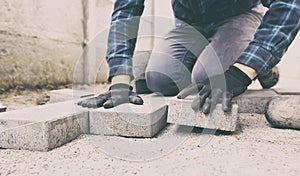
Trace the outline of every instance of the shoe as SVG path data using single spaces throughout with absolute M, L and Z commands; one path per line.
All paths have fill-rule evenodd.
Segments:
M 258 76 L 258 79 L 261 85 L 264 89 L 268 89 L 274 86 L 278 83 L 279 79 L 279 70 L 277 66 L 274 67 L 267 73 L 263 75 Z

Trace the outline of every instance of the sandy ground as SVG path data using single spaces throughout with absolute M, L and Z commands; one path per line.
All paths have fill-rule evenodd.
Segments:
M 152 175 L 238 175 L 270 175 L 275 176 L 290 175 L 298 176 L 300 173 L 300 131 L 277 129 L 271 128 L 263 115 L 241 114 L 240 118 L 241 130 L 235 134 L 229 135 L 205 135 L 201 134 L 201 130 L 196 130 L 189 134 L 184 134 L 187 138 L 185 142 L 179 146 L 169 154 L 153 160 L 136 162 L 117 159 L 118 158 L 105 154 L 95 143 L 103 141 L 105 137 L 84 135 L 72 142 L 62 147 L 46 153 L 25 151 L 5 150 L 0 150 L 0 175 Z M 200 139 L 205 136 L 211 138 L 209 142 L 203 145 Z M 146 142 L 152 142 L 148 139 L 138 139 Z M 122 139 L 118 137 L 112 137 L 110 138 Z
M 40 152 L 9 150 L 0 150 L 0 175 L 84 175 L 174 175 L 231 175 L 264 175 L 280 176 L 285 175 L 296 176 L 300 175 L 300 131 L 292 130 L 277 129 L 271 128 L 263 115 L 251 114 L 240 114 L 240 129 L 235 133 L 230 135 L 222 134 L 205 134 L 199 129 L 195 129 L 190 133 L 182 133 L 177 135 L 184 138 L 183 143 L 175 145 L 166 155 L 160 149 L 161 154 L 157 159 L 148 158 L 143 158 L 147 160 L 130 161 L 130 156 L 135 156 L 137 153 L 130 151 L 127 158 L 119 159 L 117 154 L 107 152 L 101 145 L 106 142 L 110 148 L 116 148 L 118 143 L 114 144 L 113 141 L 128 141 L 142 143 L 152 143 L 169 133 L 172 126 L 163 131 L 160 135 L 153 139 L 131 139 L 119 137 L 110 137 L 83 135 L 74 141 L 66 145 L 46 153 Z M 9 94 L 1 95 L 1 101 L 8 104 L 9 109 L 20 108 L 28 106 L 33 106 L 45 98 L 48 90 L 37 91 L 26 91 L 17 93 L 13 92 Z M 127 151 L 117 151 L 123 153 Z M 150 154 L 144 156 L 150 156 Z

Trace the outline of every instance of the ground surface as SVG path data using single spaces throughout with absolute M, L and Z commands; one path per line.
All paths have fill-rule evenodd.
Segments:
M 183 143 L 175 145 L 166 155 L 162 150 L 158 158 L 150 160 L 130 161 L 130 157 L 119 160 L 117 154 L 107 152 L 100 144 L 108 141 L 111 148 L 115 148 L 118 143 L 114 146 L 113 141 L 119 141 L 126 140 L 136 142 L 149 143 L 154 142 L 169 132 L 169 128 L 156 138 L 152 139 L 130 139 L 118 137 L 109 137 L 82 135 L 80 138 L 66 145 L 46 153 L 25 151 L 7 150 L 0 150 L 0 175 L 91 175 L 173 175 L 231 175 L 267 175 L 278 176 L 287 175 L 296 176 L 300 175 L 300 131 L 292 130 L 277 129 L 271 128 L 263 115 L 251 114 L 240 114 L 240 129 L 235 133 L 230 135 L 220 134 L 222 135 L 203 134 L 202 130 L 196 129 L 190 133 L 183 133 L 179 135 L 185 139 Z M 47 101 L 47 95 L 48 90 L 42 90 L 38 91 L 14 91 L 0 95 L 2 103 L 7 105 L 9 110 L 32 106 Z M 128 155 L 133 156 L 138 154 L 131 151 Z M 98 90 L 108 85 L 102 85 Z
M 194 131 L 190 134 L 182 134 L 187 136 L 186 141 L 173 150 L 170 154 L 165 155 L 153 160 L 136 162 L 121 160 L 106 154 L 95 144 L 104 140 L 104 137 L 83 135 L 78 139 L 62 147 L 46 153 L 25 151 L 5 150 L 0 150 L 0 175 L 152 175 L 247 175 L 270 175 L 275 176 L 290 175 L 298 176 L 300 173 L 300 131 L 276 129 L 270 127 L 263 115 L 241 114 L 241 129 L 238 133 L 231 135 L 205 135 L 201 134 L 201 130 Z M 211 139 L 206 143 L 201 142 L 203 137 L 207 137 Z M 137 139 L 145 142 L 152 142 L 148 139 Z M 122 138 L 112 137 L 118 140 Z

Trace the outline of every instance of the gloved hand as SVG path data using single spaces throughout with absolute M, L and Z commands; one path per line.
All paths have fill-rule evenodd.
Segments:
M 118 83 L 120 84 L 115 84 L 110 87 L 108 91 L 95 97 L 86 99 L 79 102 L 76 104 L 83 106 L 83 107 L 94 108 L 102 107 L 107 108 L 112 108 L 118 105 L 126 103 L 132 103 L 137 105 L 141 105 L 144 103 L 143 102 L 142 98 L 132 91 L 133 89 L 132 87 L 126 84 L 124 84 Z
M 207 114 L 214 109 L 218 102 L 222 102 L 222 108 L 224 112 L 231 111 L 232 107 L 232 98 L 241 94 L 245 92 L 252 81 L 243 71 L 234 66 L 230 66 L 230 68 L 223 74 L 214 76 L 199 83 L 190 85 L 186 88 L 181 91 L 177 96 L 178 99 L 183 99 L 189 95 L 199 92 L 199 95 L 193 101 L 191 105 L 193 110 L 197 111 L 202 109 L 205 114 Z

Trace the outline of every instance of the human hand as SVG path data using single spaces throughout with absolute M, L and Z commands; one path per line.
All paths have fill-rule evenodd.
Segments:
M 229 112 L 232 108 L 232 98 L 241 94 L 245 92 L 247 88 L 251 83 L 251 79 L 241 70 L 234 66 L 230 66 L 230 68 L 223 74 L 214 76 L 199 83 L 190 85 L 181 91 L 177 96 L 178 99 L 183 99 L 189 95 L 199 93 L 197 97 L 192 102 L 191 106 L 194 111 L 197 111 L 202 109 L 205 114 L 207 114 L 214 109 L 216 105 L 220 102 L 222 102 L 222 108 L 224 112 Z
M 128 103 L 130 103 L 138 105 L 142 105 L 143 103 L 143 99 L 134 92 L 133 93 L 133 89 L 130 85 L 119 83 L 111 86 L 108 91 L 95 97 L 86 99 L 78 102 L 77 104 L 84 107 L 93 108 L 98 108 L 103 106 L 105 108 L 112 108 L 121 104 Z

